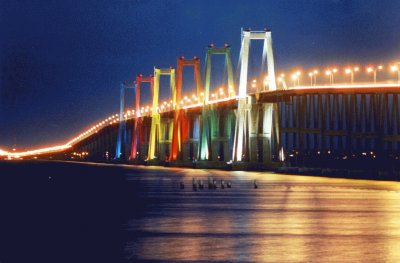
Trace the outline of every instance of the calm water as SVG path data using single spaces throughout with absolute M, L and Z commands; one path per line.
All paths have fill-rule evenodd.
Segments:
M 0 168 L 0 262 L 135 262 L 140 261 L 157 262 L 198 261 L 297 262 L 400 262 L 400 183 L 283 175 L 268 173 L 142 167 L 46 162 L 2 162 Z M 191 184 L 193 176 L 206 182 L 209 175 L 218 181 L 223 179 L 232 183 L 231 189 L 201 190 L 193 191 Z M 254 189 L 253 180 L 258 181 L 259 189 Z M 185 190 L 178 186 L 182 180 L 185 184 Z

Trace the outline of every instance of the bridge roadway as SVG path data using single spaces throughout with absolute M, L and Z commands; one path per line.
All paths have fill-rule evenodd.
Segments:
M 121 158 L 133 163 L 142 164 L 189 166 L 216 168 L 235 166 L 239 168 L 269 169 L 283 163 L 288 166 L 306 166 L 313 167 L 322 165 L 333 166 L 363 165 L 365 164 L 398 165 L 400 135 L 399 137 L 400 122 L 399 101 L 400 85 L 393 84 L 320 87 L 301 87 L 284 90 L 270 91 L 248 95 L 248 127 L 247 134 L 249 143 L 245 148 L 243 161 L 237 162 L 232 161 L 233 144 L 238 103 L 236 98 L 223 99 L 205 106 L 198 104 L 184 107 L 181 122 L 181 137 L 182 141 L 178 159 L 170 161 L 169 156 L 171 148 L 174 111 L 167 111 L 160 113 L 160 128 L 156 144 L 156 159 L 147 160 L 147 155 L 152 118 L 148 115 L 141 116 L 141 126 L 139 130 L 137 155 L 135 159 L 130 158 L 135 117 L 128 118 L 126 122 L 126 130 Z M 64 154 L 64 158 L 104 161 L 114 159 L 118 132 L 118 123 L 112 123 L 75 144 Z M 206 160 L 199 159 L 202 119 L 207 119 L 209 126 L 206 132 L 209 136 L 207 143 L 210 147 Z M 266 119 L 266 105 L 273 105 L 273 121 Z M 272 134 L 268 134 L 268 123 L 274 123 Z

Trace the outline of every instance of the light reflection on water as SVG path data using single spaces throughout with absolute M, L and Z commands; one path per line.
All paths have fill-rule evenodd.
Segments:
M 141 186 L 139 196 L 146 203 L 144 210 L 126 223 L 130 241 L 126 245 L 126 255 L 130 260 L 167 261 L 189 260 L 194 261 L 250 261 L 273 262 L 400 262 L 400 183 L 392 182 L 379 182 L 300 176 L 291 176 L 267 173 L 260 173 L 209 171 L 184 169 L 164 169 L 144 168 L 140 174 L 129 174 L 128 181 Z M 202 190 L 193 191 L 191 187 L 192 176 L 202 179 L 206 184 L 208 175 L 218 180 L 232 181 L 233 189 Z M 259 189 L 253 189 L 253 179 L 258 181 Z M 186 186 L 184 190 L 179 189 L 179 183 L 183 180 Z

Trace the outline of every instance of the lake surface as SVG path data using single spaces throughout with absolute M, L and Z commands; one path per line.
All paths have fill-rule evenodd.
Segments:
M 400 182 L 392 182 L 357 180 L 286 175 L 263 172 L 240 172 L 118 165 L 51 162 L 0 162 L 0 263 L 23 262 L 175 262 L 183 261 L 248 262 L 400 262 Z M 220 184 L 220 180 L 232 182 L 232 188 L 207 189 L 207 177 L 213 177 Z M 204 181 L 206 189 L 194 191 L 191 186 L 193 176 Z M 254 180 L 258 181 L 258 189 L 254 189 Z M 185 189 L 180 188 L 181 181 L 185 184 Z

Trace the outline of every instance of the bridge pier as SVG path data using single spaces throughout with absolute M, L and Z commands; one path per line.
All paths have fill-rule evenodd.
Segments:
M 196 167 L 203 168 L 224 168 L 226 169 L 230 167 L 233 148 L 235 115 L 234 110 L 231 105 L 224 105 L 222 106 L 208 109 L 206 114 L 202 113 L 202 122 L 201 145 L 199 151 L 200 153 L 198 161 L 196 163 Z
M 233 135 L 234 123 L 235 119 L 233 110 L 229 107 L 225 107 L 218 110 L 213 111 L 211 125 L 211 161 L 217 161 L 230 162 L 231 160 L 233 144 Z
M 200 138 L 200 123 L 201 115 L 187 112 L 187 117 L 189 126 L 188 129 L 188 134 L 187 138 L 183 141 L 182 151 L 183 155 L 182 159 L 185 163 L 192 164 L 194 160 L 197 160 L 198 158 L 199 136 Z
M 270 103 L 264 103 L 260 104 L 252 104 L 250 119 L 250 130 L 249 137 L 250 142 L 249 149 L 249 161 L 255 163 L 262 163 L 266 164 L 271 162 L 271 151 L 272 145 L 271 141 L 272 137 L 272 111 L 273 105 Z
M 383 156 L 390 156 L 393 152 L 397 152 L 400 140 L 398 135 L 400 131 L 399 94 L 394 90 L 379 90 L 371 88 L 369 90 L 329 89 L 316 92 L 310 89 L 290 92 L 286 95 L 278 98 L 280 136 L 285 154 L 285 159 L 295 166 L 310 166 L 331 165 L 328 163 L 339 162 L 344 163 L 348 160 L 353 160 L 350 166 L 365 158 L 379 158 Z
M 159 149 L 158 158 L 160 162 L 168 160 L 170 156 L 171 152 L 171 146 L 173 130 L 174 124 L 173 126 L 174 121 L 173 116 L 162 116 L 160 120 L 160 126 L 159 143 L 158 147 Z
M 137 138 L 137 145 L 136 158 L 130 160 L 134 163 L 142 163 L 146 160 L 148 155 L 149 143 L 151 124 L 152 120 L 151 117 L 145 116 L 140 118 L 143 120 L 141 120 L 140 125 L 137 131 L 138 131 Z

